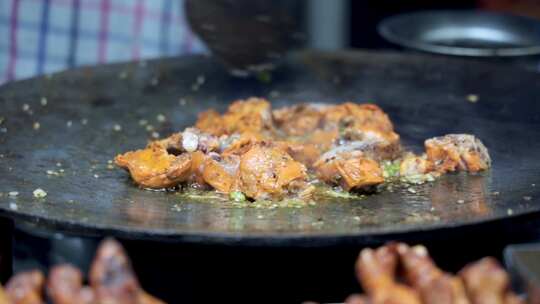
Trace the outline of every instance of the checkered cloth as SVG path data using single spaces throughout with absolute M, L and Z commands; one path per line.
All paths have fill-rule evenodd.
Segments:
M 184 13 L 182 0 L 0 0 L 0 71 L 0 83 L 57 71 L 82 65 L 89 65 L 120 61 L 134 60 L 184 54 L 206 52 L 205 46 L 189 30 Z

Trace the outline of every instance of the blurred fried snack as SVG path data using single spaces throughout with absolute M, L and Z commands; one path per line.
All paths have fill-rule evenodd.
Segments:
M 11 278 L 6 285 L 5 291 L 0 287 L 0 304 L 41 304 L 46 303 L 61 304 L 165 304 L 148 294 L 141 288 L 132 268 L 128 257 L 121 245 L 113 239 L 106 239 L 100 244 L 90 269 L 89 276 L 90 286 L 83 286 L 83 275 L 79 269 L 68 264 L 58 265 L 52 268 L 45 284 L 46 277 L 41 272 L 36 270 L 20 273 Z M 43 294 L 44 286 L 50 303 L 46 301 Z

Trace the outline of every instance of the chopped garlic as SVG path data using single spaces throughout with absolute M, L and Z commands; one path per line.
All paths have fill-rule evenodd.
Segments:
M 472 103 L 477 103 L 479 99 L 479 96 L 474 94 L 471 94 L 467 95 L 467 100 Z
M 189 152 L 193 152 L 197 150 L 199 140 L 197 135 L 191 132 L 187 131 L 183 133 L 182 142 L 182 144 L 184 149 Z
M 39 188 L 38 188 L 33 191 L 33 193 L 34 197 L 39 198 L 43 198 L 47 196 L 47 194 L 43 189 Z

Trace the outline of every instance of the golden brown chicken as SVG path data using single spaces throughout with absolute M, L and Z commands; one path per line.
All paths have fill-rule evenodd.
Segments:
M 216 136 L 220 136 L 227 133 L 227 130 L 224 124 L 224 122 L 221 116 L 216 110 L 210 109 L 199 114 L 197 121 L 195 125 L 196 128 L 202 131 Z
M 203 180 L 219 192 L 228 193 L 236 189 L 236 175 L 238 174 L 238 170 L 240 159 L 238 156 L 232 155 L 218 161 L 207 156 L 202 165 L 202 172 Z
M 465 171 L 476 172 L 489 168 L 491 161 L 487 149 L 480 140 L 471 135 L 465 134 L 450 134 L 445 136 L 432 138 L 425 141 L 425 146 L 428 160 L 432 162 L 436 170 L 442 173 L 450 171 L 463 170 Z
M 471 135 L 449 135 L 426 140 L 426 155 L 419 155 L 404 152 L 397 134 L 387 114 L 374 104 L 358 104 L 350 102 L 336 105 L 322 104 L 301 104 L 272 110 L 270 102 L 259 98 L 234 101 L 223 115 L 211 109 L 200 114 L 194 128 L 188 128 L 167 138 L 152 142 L 144 149 L 120 154 L 114 159 L 117 165 L 129 171 L 134 181 L 142 187 L 158 189 L 185 185 L 199 189 L 213 189 L 220 193 L 242 192 L 245 197 L 254 200 L 278 200 L 301 197 L 307 200 L 312 187 L 322 181 L 345 191 L 371 191 L 375 186 L 385 183 L 390 176 L 383 172 L 383 163 L 388 161 L 400 163 L 397 174 L 403 177 L 429 175 L 429 180 L 446 172 L 460 170 L 475 172 L 487 169 L 490 165 L 490 159 L 486 149 L 480 141 Z
M 191 162 L 191 158 L 189 154 L 181 154 L 176 156 L 167 152 L 167 149 L 158 142 L 154 142 L 149 144 L 147 148 L 119 155 L 114 159 L 117 165 L 128 170 L 136 183 L 145 188 L 155 188 L 159 189 L 173 187 L 184 181 L 186 181 L 190 174 Z
M 361 251 L 356 264 L 357 277 L 364 290 L 365 294 L 354 294 L 348 297 L 345 303 L 350 304 L 406 304 L 410 303 L 441 304 L 524 304 L 523 300 L 509 289 L 509 280 L 508 275 L 493 258 L 486 258 L 465 267 L 457 276 L 444 272 L 435 265 L 424 245 L 411 247 L 403 243 L 390 243 L 376 249 L 366 248 Z
M 301 136 L 306 135 L 318 128 L 323 116 L 322 111 L 314 106 L 307 104 L 301 104 L 293 106 L 277 109 L 272 112 L 276 126 L 288 135 L 293 136 Z
M 370 299 L 370 303 L 377 304 L 422 304 L 420 296 L 417 291 L 412 288 L 400 283 L 396 279 L 396 274 L 398 262 L 398 258 L 395 246 L 393 244 L 373 250 L 368 248 L 363 250 L 360 254 L 357 261 L 356 268 L 357 277 L 361 283 L 364 290 Z
M 347 102 L 343 104 L 329 107 L 323 110 L 324 115 L 323 122 L 323 129 L 328 130 L 336 129 L 340 131 L 340 136 L 347 140 L 356 141 L 374 140 L 385 143 L 387 145 L 394 145 L 399 144 L 399 135 L 394 132 L 392 124 L 387 114 L 383 112 L 381 108 L 373 104 L 359 104 Z
M 524 303 L 509 290 L 509 286 L 510 280 L 508 275 L 496 260 L 493 258 L 488 257 L 466 266 L 459 274 L 464 281 L 467 292 L 470 297 L 472 304 L 494 304 L 517 303 Z
M 344 189 L 348 191 L 354 189 L 366 189 L 371 186 L 375 186 L 384 182 L 383 172 L 379 164 L 375 161 L 367 157 L 360 151 L 353 151 L 334 154 L 325 154 L 313 165 L 319 178 L 324 181 L 331 184 L 339 185 Z
M 249 197 L 256 199 L 278 199 L 287 194 L 293 194 L 298 192 L 307 178 L 306 167 L 302 164 L 293 160 L 293 159 L 287 152 L 280 148 L 267 143 L 261 143 L 254 146 L 241 157 L 239 171 L 238 188 Z
M 397 248 L 404 271 L 405 276 L 409 284 L 419 291 L 423 304 L 468 304 L 470 303 L 467 297 L 463 283 L 460 278 L 446 273 L 437 267 L 429 256 L 426 247 L 418 245 L 411 248 L 405 244 L 398 244 Z
M 212 110 L 202 113 L 195 125 L 200 130 L 217 136 L 226 134 L 229 135 L 236 133 L 250 132 L 259 133 L 273 130 L 273 125 L 272 116 L 270 103 L 266 100 L 258 98 L 250 98 L 246 100 L 239 100 L 232 103 L 225 114 L 221 116 Z
M 164 303 L 159 300 L 152 297 L 142 290 L 132 269 L 131 264 L 121 245 L 112 239 L 108 239 L 103 242 L 99 248 L 90 269 L 89 276 L 89 282 L 98 303 L 117 304 L 159 304 Z

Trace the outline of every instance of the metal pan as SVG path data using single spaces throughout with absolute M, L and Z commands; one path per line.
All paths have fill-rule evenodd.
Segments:
M 389 53 L 356 52 L 322 53 L 304 52 L 293 55 L 269 83 L 231 77 L 219 64 L 209 57 L 187 57 L 152 61 L 143 64 L 131 63 L 85 68 L 9 84 L 0 88 L 1 116 L 5 118 L 0 128 L 0 210 L 4 215 L 74 232 L 108 234 L 122 237 L 183 242 L 255 245 L 285 245 L 306 246 L 350 243 L 397 238 L 403 239 L 414 233 L 427 233 L 436 238 L 456 227 L 485 227 L 503 220 L 537 217 L 540 210 L 540 128 L 540 75 L 513 69 L 453 59 Z M 218 204 L 184 201 L 173 193 L 145 191 L 136 187 L 123 170 L 106 168 L 117 153 L 144 146 L 153 131 L 165 136 L 192 124 L 200 111 L 210 108 L 225 109 L 229 101 L 254 95 L 269 97 L 275 106 L 298 102 L 340 102 L 348 100 L 376 102 L 389 113 L 406 146 L 422 149 L 423 139 L 438 135 L 464 132 L 476 134 L 490 149 L 494 165 L 491 171 L 479 175 L 451 174 L 431 184 L 373 195 L 361 200 L 340 200 L 297 209 L 240 209 Z M 40 187 L 48 193 L 45 198 L 34 198 L 32 191 Z M 466 97 L 475 93 L 479 100 L 472 104 Z M 149 132 L 141 119 L 146 119 L 155 129 Z M 164 123 L 155 119 L 160 113 L 167 117 Z M 8 196 L 9 191 L 19 191 L 19 196 Z M 37 121 L 40 125 L 39 131 L 33 128 Z
M 475 11 L 424 11 L 394 16 L 384 20 L 378 27 L 379 33 L 390 42 L 413 49 L 449 55 L 468 56 L 497 57 L 535 55 L 540 54 L 540 21 L 529 18 L 498 13 Z

